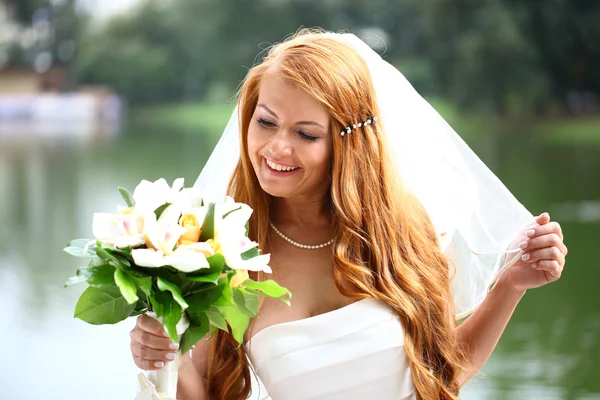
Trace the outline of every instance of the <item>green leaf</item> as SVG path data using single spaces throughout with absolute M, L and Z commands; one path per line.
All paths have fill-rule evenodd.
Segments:
M 251 317 L 256 317 L 258 312 L 259 300 L 259 295 L 241 289 L 240 291 L 241 291 L 244 297 L 244 301 L 245 307 L 250 313 Z
M 152 292 L 152 279 L 150 276 L 142 277 L 132 276 L 127 270 L 127 274 L 130 278 L 132 280 L 136 283 L 141 290 L 146 296 L 150 296 Z
M 137 291 L 137 287 L 134 281 L 120 269 L 115 269 L 114 275 L 114 279 L 116 284 L 120 289 L 123 296 L 129 304 L 135 304 L 138 300 Z
M 268 297 L 277 298 L 289 305 L 290 304 L 291 294 L 287 288 L 281 286 L 272 280 L 268 280 L 260 282 L 256 282 L 250 279 L 249 279 L 244 282 L 244 287 L 248 292 L 255 293 L 259 295 Z M 282 296 L 288 295 L 287 299 Z
M 260 255 L 260 253 L 259 249 L 255 247 L 255 248 L 250 249 L 240 255 L 243 260 L 248 260 L 252 258 L 256 257 Z
M 210 326 L 209 337 L 212 338 L 218 329 L 216 326 L 212 325 Z M 227 331 L 228 332 L 229 332 L 228 328 Z
M 67 245 L 67 247 L 77 247 L 82 248 L 86 247 L 87 243 L 91 241 L 89 239 L 81 238 L 79 239 L 75 239 L 70 241 Z
M 214 285 L 206 283 L 198 283 L 194 282 L 194 284 L 188 291 L 184 298 L 189 305 L 188 312 L 200 312 L 208 310 L 221 296 L 226 286 L 226 282 L 222 282 L 217 285 Z
M 203 322 L 206 315 L 205 314 L 207 313 L 203 312 L 199 312 L 191 313 L 186 310 L 185 313 L 189 319 L 190 325 L 194 325 L 198 326 L 202 325 Z
M 91 241 L 87 239 L 75 239 L 68 243 L 68 245 L 62 250 L 73 256 L 81 258 L 92 258 L 96 255 L 90 251 L 89 246 L 87 248 L 86 245 Z
M 84 276 L 80 275 L 76 275 L 71 277 L 65 282 L 64 287 L 68 287 L 79 283 L 86 282 L 87 280 L 88 279 Z
M 256 313 L 252 313 L 252 311 L 251 310 L 247 308 L 244 294 L 238 289 L 234 289 L 232 290 L 233 294 L 233 299 L 235 303 L 240 309 L 242 311 L 247 314 L 250 318 L 256 317 Z M 258 296 L 254 294 L 253 296 L 257 297 Z
M 164 304 L 163 306 L 164 301 L 163 298 L 171 295 L 168 295 L 168 293 L 161 292 L 157 292 L 150 296 L 149 297 L 150 303 L 152 306 L 152 310 L 156 315 L 157 318 L 163 317 L 164 313 Z
M 104 248 L 101 245 L 96 247 L 96 254 L 101 258 L 108 263 L 112 265 L 116 268 L 122 269 L 126 269 L 130 267 L 130 262 L 125 258 L 119 257 L 112 254 L 111 249 Z
M 186 275 L 187 279 L 197 282 L 206 282 L 214 284 L 218 284 L 219 279 L 221 275 L 225 262 L 224 256 L 220 254 L 216 254 L 212 256 L 207 258 L 207 260 L 210 266 L 209 268 L 202 269 Z
M 242 209 L 242 206 L 239 206 L 239 207 L 230 211 L 226 213 L 222 216 L 223 219 L 227 217 L 229 215 L 234 212 Z
M 210 327 L 209 320 L 205 312 L 196 314 L 192 325 L 192 320 L 190 319 L 191 322 L 189 327 L 184 334 L 182 338 L 181 347 L 181 352 L 184 353 L 186 352 L 200 340 L 204 338 L 208 332 Z
M 129 208 L 135 206 L 135 201 L 132 195 L 127 189 L 120 187 L 118 187 L 119 192 L 123 198 Z
M 182 316 L 183 311 L 180 305 L 175 300 L 171 295 L 166 295 L 163 299 L 162 297 L 164 311 L 163 318 L 163 324 L 168 332 L 170 337 L 173 342 L 178 342 L 179 339 L 176 330 L 176 326 Z
M 225 278 L 227 279 L 221 279 L 221 284 L 224 284 L 224 286 L 220 297 L 214 304 L 218 306 L 222 306 L 233 305 L 235 304 L 233 297 L 233 294 L 232 289 L 229 283 L 229 278 Z
M 220 311 L 228 323 L 231 329 L 231 333 L 234 338 L 238 343 L 239 347 L 243 342 L 244 335 L 249 325 L 250 317 L 241 309 L 236 305 L 230 305 L 218 307 Z
M 215 272 L 207 275 L 189 276 L 185 277 L 196 282 L 201 282 L 210 283 L 215 285 L 218 283 L 221 273 L 219 272 Z
M 217 272 L 221 273 L 225 264 L 225 259 L 223 255 L 221 254 L 215 254 L 212 256 L 207 258 L 207 260 L 210 266 L 210 270 L 209 268 L 210 273 Z
M 155 212 L 156 218 L 158 220 L 166 208 L 170 206 L 172 204 L 170 203 L 165 203 L 157 208 L 154 212 Z
M 76 276 L 69 278 L 65 284 L 65 287 L 70 286 L 77 283 L 86 282 L 91 286 L 111 285 L 115 285 L 114 274 L 115 268 L 108 264 L 94 265 L 95 264 L 94 260 L 104 261 L 98 258 L 94 258 L 90 264 L 90 266 L 80 267 L 77 271 Z
M 106 250 L 110 253 L 115 256 L 121 256 L 127 259 L 131 258 L 131 247 L 127 246 L 129 247 L 121 248 L 107 248 Z
M 80 268 L 76 274 L 85 276 L 89 285 L 93 286 L 97 286 L 115 284 L 114 276 L 115 268 L 111 265 L 107 264 L 93 265 L 97 262 L 91 262 L 90 265 L 91 266 Z M 97 258 L 93 260 L 100 260 Z
M 128 304 L 117 286 L 105 286 L 98 287 L 88 287 L 81 295 L 75 308 L 74 317 L 94 325 L 109 324 L 114 324 L 123 320 L 130 316 L 136 304 Z
M 134 309 L 131 314 L 130 316 L 136 316 L 144 314 L 148 311 L 148 306 L 147 302 L 141 299 L 139 299 L 136 303 Z
M 105 251 L 109 254 L 115 259 L 122 264 L 128 267 L 131 267 L 130 254 L 123 251 L 119 249 L 113 248 L 105 248 Z
M 216 203 L 212 202 L 208 204 L 208 210 L 201 228 L 200 242 L 204 242 L 210 239 L 214 239 L 214 228 L 215 208 L 215 204 Z
M 167 280 L 161 277 L 157 277 L 157 285 L 160 291 L 170 291 L 174 299 L 180 306 L 184 310 L 188 308 L 188 303 L 184 299 L 180 287 Z
M 207 309 L 206 315 L 207 315 L 211 325 L 216 326 L 216 327 L 225 331 L 228 332 L 227 324 L 224 318 L 217 307 L 211 307 L 208 311 Z

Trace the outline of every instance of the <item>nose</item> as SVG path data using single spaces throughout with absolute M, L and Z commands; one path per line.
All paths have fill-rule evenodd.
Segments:
M 291 140 L 290 136 L 285 129 L 279 129 L 271 138 L 268 145 L 268 149 L 274 159 L 280 159 L 283 157 L 291 155 L 292 151 Z

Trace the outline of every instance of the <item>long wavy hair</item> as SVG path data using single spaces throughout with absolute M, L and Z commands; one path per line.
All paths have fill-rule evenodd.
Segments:
M 366 62 L 351 46 L 323 31 L 303 29 L 282 43 L 272 46 L 263 61 L 250 70 L 241 87 L 238 100 L 241 144 L 241 156 L 229 185 L 229 193 L 238 201 L 249 204 L 254 210 L 250 222 L 249 236 L 263 248 L 268 249 L 269 216 L 271 207 L 270 195 L 263 191 L 252 166 L 248 152 L 248 129 L 257 103 L 261 80 L 268 74 L 278 74 L 307 92 L 329 111 L 331 118 L 330 130 L 333 143 L 330 198 L 335 234 L 333 268 L 336 285 L 342 294 L 357 299 L 369 297 L 383 301 L 397 313 L 405 331 L 404 345 L 417 395 L 420 399 L 457 399 L 459 390 L 458 373 L 467 365 L 456 335 L 453 304 L 450 288 L 449 262 L 439 249 L 436 235 L 431 222 L 420 202 L 403 188 L 392 162 L 380 122 L 373 123 L 342 137 L 339 133 L 347 125 L 379 114 L 373 85 Z M 212 338 L 207 373 L 209 398 L 221 400 L 246 399 L 251 392 L 250 369 L 243 346 L 238 349 L 233 337 L 219 330 Z M 341 282 L 350 281 L 352 290 Z

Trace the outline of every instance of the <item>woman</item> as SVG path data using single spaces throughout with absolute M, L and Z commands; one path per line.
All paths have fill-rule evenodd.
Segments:
M 292 306 L 266 298 L 242 348 L 221 330 L 209 341 L 200 341 L 180 369 L 179 399 L 246 399 L 251 391 L 251 364 L 273 399 L 457 399 L 460 388 L 481 368 L 490 355 L 524 292 L 560 278 L 567 250 L 562 241 L 560 226 L 543 214 L 524 230 L 519 229 L 530 216 L 471 152 L 435 118 L 428 118 L 428 106 L 379 57 L 376 61 L 354 36 L 304 30 L 285 42 L 273 47 L 263 62 L 250 70 L 239 93 L 240 154 L 227 193 L 255 209 L 250 224 L 250 237 L 271 255 L 273 276 L 253 276 L 257 279 L 272 278 L 293 292 Z M 131 335 L 134 360 L 141 369 L 160 369 L 170 358 L 169 341 L 156 321 L 141 316 Z M 204 171 L 206 188 L 215 187 L 221 166 L 226 170 L 227 156 L 237 158 L 235 147 L 212 157 Z M 465 322 L 457 326 L 455 316 L 482 302 Z M 502 223 L 492 202 L 514 212 Z M 454 168 L 430 167 L 442 159 Z M 503 270 L 500 253 L 510 245 Z M 419 110 L 396 117 L 393 110 Z M 468 154 L 463 158 L 454 158 L 453 152 Z M 492 271 L 481 282 L 475 277 Z M 235 117 L 227 129 L 237 129 Z M 428 159 L 440 148 L 439 157 Z

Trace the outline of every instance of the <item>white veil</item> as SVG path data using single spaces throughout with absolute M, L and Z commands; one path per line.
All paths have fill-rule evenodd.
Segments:
M 524 231 L 535 223 L 533 216 L 523 207 L 500 181 L 442 118 L 416 91 L 399 71 L 384 60 L 365 43 L 352 34 L 332 34 L 332 36 L 353 46 L 368 64 L 381 114 L 376 124 L 381 124 L 390 144 L 395 152 L 399 175 L 406 186 L 424 205 L 438 234 L 441 247 L 456 268 L 452 284 L 457 318 L 467 315 L 482 301 L 501 270 L 514 264 L 522 254 L 517 245 L 523 240 Z M 204 192 L 216 198 L 224 196 L 230 178 L 239 158 L 239 138 L 238 113 L 236 107 L 222 136 L 195 184 Z M 510 254 L 509 261 L 505 263 L 505 254 Z M 361 134 L 359 129 L 351 134 Z

